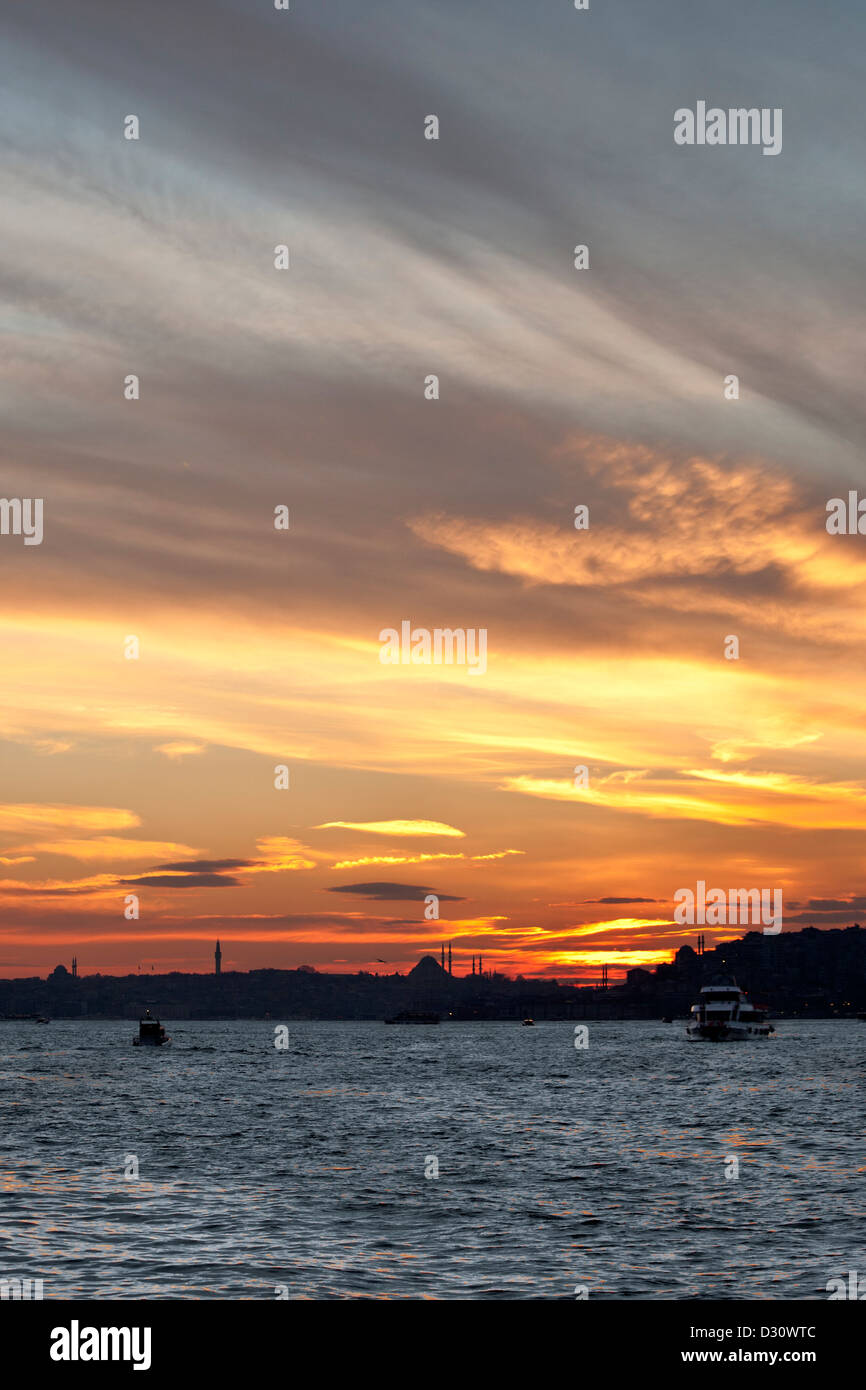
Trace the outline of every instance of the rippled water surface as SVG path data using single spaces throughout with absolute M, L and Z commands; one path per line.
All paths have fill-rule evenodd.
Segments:
M 533 1030 L 506 1023 L 397 1028 L 375 1023 L 292 1023 L 288 1051 L 275 1050 L 273 1022 L 170 1022 L 171 1049 L 133 1049 L 134 1023 L 57 1021 L 47 1025 L 0 1023 L 0 1276 L 43 1278 L 45 1298 L 274 1298 L 281 1284 L 292 1298 L 573 1298 L 579 1284 L 594 1298 L 825 1298 L 828 1278 L 866 1265 L 863 1235 L 865 1025 L 852 1021 L 778 1023 L 775 1041 L 719 1045 L 685 1042 L 682 1023 L 594 1023 L 587 1050 L 574 1050 L 572 1023 L 541 1022 Z M 138 1158 L 139 1180 L 123 1176 L 129 1154 Z M 425 1178 L 428 1155 L 438 1159 L 439 1178 Z M 739 1159 L 739 1179 L 726 1178 L 732 1155 Z

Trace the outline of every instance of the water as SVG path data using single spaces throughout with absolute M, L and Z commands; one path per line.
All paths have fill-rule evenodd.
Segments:
M 534 1030 L 507 1023 L 390 1028 L 378 1023 L 292 1022 L 288 1051 L 275 1051 L 273 1022 L 169 1022 L 172 1049 L 133 1049 L 134 1023 L 57 1021 L 48 1025 L 0 1023 L 0 1276 L 43 1278 L 45 1298 L 274 1298 L 281 1284 L 292 1298 L 572 1299 L 579 1284 L 595 1299 L 826 1299 L 828 1279 L 866 1265 L 863 1241 L 865 1025 L 852 1021 L 778 1023 L 776 1040 L 717 1045 L 686 1042 L 682 1023 L 590 1023 L 590 1048 L 575 1051 L 572 1023 L 539 1023 Z M 139 1180 L 123 1177 L 128 1154 L 138 1156 Z M 740 1178 L 725 1179 L 728 1155 L 739 1158 Z M 439 1179 L 424 1177 L 427 1156 L 438 1159 Z

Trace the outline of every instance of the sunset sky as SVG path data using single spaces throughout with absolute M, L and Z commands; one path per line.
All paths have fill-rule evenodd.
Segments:
M 3 497 L 44 498 L 44 543 L 0 535 L 2 671 L 0 686 L 0 974 L 40 975 L 77 954 L 81 973 L 210 969 L 217 936 L 225 969 L 403 970 L 449 941 L 460 974 L 479 950 L 487 968 L 584 981 L 665 960 L 699 929 L 673 925 L 673 893 L 695 885 L 783 889 L 785 931 L 866 919 L 862 858 L 866 825 L 866 536 L 827 535 L 826 503 L 864 480 L 864 130 L 861 120 L 866 14 L 852 3 L 752 0 L 695 10 L 694 0 L 569 3 L 513 0 L 295 0 L 287 13 L 258 0 L 53 1 L 9 10 L 2 50 Z M 784 149 L 676 147 L 672 113 L 699 100 L 784 109 Z M 487 668 L 382 665 L 379 632 L 412 626 L 487 629 Z M 440 922 L 423 919 L 427 893 L 440 895 Z M 140 376 L 141 400 L 123 399 L 127 374 Z M 286 243 L 292 268 L 274 270 L 274 246 Z M 140 140 L 122 138 L 127 114 L 139 115 Z M 574 270 L 575 244 L 589 246 L 590 269 Z M 440 117 L 440 140 L 423 139 L 428 113 Z M 439 375 L 440 400 L 423 398 L 427 374 Z M 573 529 L 577 504 L 590 507 L 589 530 Z M 290 530 L 274 530 L 276 506 L 290 507 Z M 123 918 L 128 893 L 140 897 L 139 920 Z M 286 764 L 291 786 L 277 791 L 274 767 Z M 706 928 L 708 945 L 742 931 Z M 732 372 L 741 398 L 723 398 Z

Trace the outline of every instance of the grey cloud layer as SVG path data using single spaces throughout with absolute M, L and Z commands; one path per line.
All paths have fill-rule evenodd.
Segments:
M 518 4 L 329 3 L 283 16 L 257 6 L 153 1 L 125 9 L 93 0 L 13 11 L 2 65 L 11 219 L 0 276 L 14 348 L 6 494 L 44 492 L 49 503 L 42 573 L 12 555 L 11 585 L 48 585 L 62 603 L 118 581 L 206 604 L 216 588 L 257 606 L 273 602 L 275 574 L 302 577 L 309 612 L 384 604 L 395 565 L 405 577 L 407 603 L 461 603 L 463 566 L 415 544 L 402 521 L 445 495 L 467 515 L 559 514 L 579 478 L 564 479 L 548 460 L 559 436 L 576 423 L 644 437 L 773 450 L 791 467 L 843 474 L 864 431 L 860 380 L 862 297 L 856 259 L 865 208 L 853 171 L 862 164 L 864 134 L 850 121 L 862 84 L 862 59 L 839 68 L 838 53 L 863 53 L 864 19 L 854 6 L 835 8 L 832 27 L 807 3 L 707 8 L 697 26 L 691 2 L 596 7 L 590 14 Z M 672 110 L 701 93 L 713 100 L 785 107 L 785 150 L 775 161 L 748 150 L 675 150 Z M 262 516 L 287 499 L 297 520 L 288 562 L 259 542 Z M 507 617 L 515 585 L 473 574 L 474 606 Z M 534 625 L 566 626 L 563 598 L 548 595 Z M 284 278 L 271 269 L 271 247 L 284 239 L 292 246 L 293 270 Z M 721 375 L 739 373 L 745 399 L 734 408 L 721 402 Z M 144 399 L 132 406 L 119 399 L 122 375 L 140 371 Z M 442 373 L 441 406 L 420 401 L 421 374 Z M 603 597 L 587 605 L 586 627 L 603 632 L 611 616 Z M 590 243 L 593 269 L 582 277 L 570 268 L 573 243 Z M 119 122 L 129 110 L 142 116 L 142 141 L 122 142 Z M 439 144 L 420 138 L 428 110 L 443 119 Z M 750 588 L 773 592 L 776 575 L 752 576 Z

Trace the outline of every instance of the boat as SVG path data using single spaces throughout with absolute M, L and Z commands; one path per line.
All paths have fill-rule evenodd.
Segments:
M 732 977 L 718 976 L 701 988 L 699 1002 L 691 1007 L 686 1027 L 687 1037 L 691 1040 L 701 1039 L 714 1041 L 743 1040 L 760 1037 L 766 1038 L 776 1030 L 768 1023 L 766 1010 L 753 1005 Z
M 171 1040 L 166 1034 L 163 1026 L 159 1020 L 153 1017 L 148 1009 L 139 1024 L 139 1037 L 133 1040 L 133 1046 L 161 1046 L 170 1044 Z
M 439 1014 L 407 1011 L 402 1012 L 384 1020 L 386 1024 L 410 1024 L 423 1025 L 438 1024 L 440 1020 Z
M 523 1019 L 521 1026 L 524 1027 L 535 1027 L 534 1019 L 527 1017 Z

